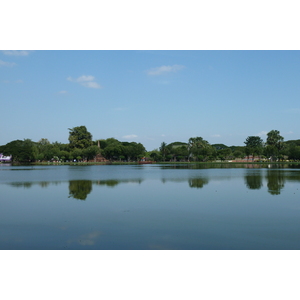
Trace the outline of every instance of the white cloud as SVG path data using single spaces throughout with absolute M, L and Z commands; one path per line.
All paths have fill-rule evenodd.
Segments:
M 263 136 L 267 135 L 268 132 L 266 131 L 262 131 L 258 133 L 257 136 Z
M 91 81 L 94 81 L 95 77 L 93 76 L 86 76 L 84 75 L 82 76 L 78 78 L 77 77 L 77 82 L 85 82 L 89 81 L 87 82 Z
M 60 94 L 67 94 L 67 91 L 63 90 L 58 93 Z
M 132 135 L 126 135 L 121 138 L 127 139 L 131 139 L 139 137 L 138 136 L 134 134 L 130 134 Z
M 16 65 L 17 64 L 13 62 L 11 63 L 12 62 L 7 62 L 0 60 L 0 68 L 1 66 L 12 67 Z
M 29 51 L 21 50 L 2 50 L 2 53 L 6 55 L 13 56 L 25 56 L 29 55 L 30 52 Z
M 95 81 L 95 77 L 90 75 L 86 76 L 87 75 L 84 75 L 77 78 L 68 77 L 67 80 L 72 82 L 76 82 L 83 86 L 87 87 L 88 88 L 94 88 L 98 89 L 103 88 Z
M 182 65 L 178 65 L 168 66 L 163 65 L 163 66 L 150 69 L 146 71 L 148 75 L 152 75 L 153 76 L 165 74 L 170 73 L 174 73 L 186 67 Z
M 215 137 L 218 138 L 222 136 L 219 134 L 216 134 L 212 135 L 212 137 Z

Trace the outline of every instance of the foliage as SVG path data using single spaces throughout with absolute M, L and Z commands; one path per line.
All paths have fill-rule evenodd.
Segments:
M 262 154 L 263 146 L 263 140 L 258 136 L 248 136 L 245 142 L 244 142 L 246 146 L 246 153 L 249 157 L 250 154 L 254 157 L 255 154 L 260 155 Z
M 159 148 L 163 161 L 165 161 L 166 157 L 167 153 L 168 155 L 169 149 L 167 148 L 167 144 L 164 142 L 162 142 L 160 148 Z
M 284 137 L 280 136 L 280 132 L 277 130 L 271 130 L 271 131 L 267 133 L 267 137 L 266 144 L 271 146 L 275 146 L 279 151 L 282 148 L 283 144 Z
M 36 143 L 35 143 L 29 139 L 24 139 L 23 141 L 21 140 L 15 140 L 1 147 L 1 152 L 5 155 L 12 155 L 13 159 L 13 161 L 24 162 L 30 162 L 34 161 L 37 157 L 38 153 L 38 149 L 37 148 Z
M 281 136 L 279 131 L 277 130 L 271 130 L 271 131 L 267 133 L 267 138 L 266 143 L 267 147 L 267 152 L 266 152 L 271 158 L 273 160 L 280 154 L 280 150 L 282 150 L 284 146 L 283 140 L 285 139 Z
M 280 160 L 286 159 L 295 160 L 300 160 L 300 140 L 293 140 L 285 142 L 279 131 L 275 130 L 270 131 L 267 135 L 266 144 L 259 136 L 248 136 L 244 142 L 245 146 L 227 146 L 223 144 L 215 144 L 211 145 L 201 137 L 191 137 L 187 143 L 178 141 L 168 144 L 162 142 L 159 148 L 147 153 L 145 148 L 141 143 L 131 142 L 121 142 L 114 138 L 111 138 L 92 141 L 92 135 L 87 130 L 85 126 L 80 126 L 69 129 L 69 143 L 65 144 L 57 142 L 50 143 L 49 139 L 41 138 L 37 143 L 29 139 L 11 141 L 5 145 L 0 146 L 0 153 L 7 155 L 12 155 L 15 162 L 54 161 L 72 161 L 75 159 L 81 161 L 87 161 L 92 160 L 99 154 L 104 158 L 111 161 L 137 161 L 144 157 L 156 162 L 165 161 L 203 161 L 230 160 L 236 158 L 242 158 L 246 155 L 263 155 L 268 158 Z
M 195 137 L 189 139 L 188 144 L 189 158 L 193 158 L 197 160 L 197 157 L 199 160 L 199 155 L 200 155 L 204 158 L 201 160 L 205 160 L 207 156 L 208 156 L 212 153 L 213 149 L 213 147 L 205 140 L 201 137 Z
M 86 148 L 92 145 L 92 136 L 90 132 L 88 132 L 86 127 L 84 126 L 80 126 L 69 129 L 69 137 L 70 147 L 73 148 L 77 148 L 81 149 Z

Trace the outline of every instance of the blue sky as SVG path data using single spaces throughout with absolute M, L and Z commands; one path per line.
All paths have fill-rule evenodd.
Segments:
M 68 142 L 68 128 L 85 125 L 92 134 L 94 140 L 113 137 L 121 141 L 133 141 L 143 143 L 147 150 L 158 148 L 163 141 L 167 143 L 178 141 L 187 142 L 190 137 L 201 136 L 212 144 L 241 145 L 249 135 L 259 135 L 265 140 L 267 132 L 273 129 L 279 130 L 286 140 L 300 139 L 299 119 L 300 115 L 300 51 L 178 51 L 124 51 L 13 51 L 0 51 L 0 99 L 2 108 L 0 126 L 0 146 L 13 140 L 29 138 L 35 141 L 43 138 L 64 143 Z

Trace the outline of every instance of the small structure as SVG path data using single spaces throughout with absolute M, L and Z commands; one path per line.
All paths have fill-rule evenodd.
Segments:
M 137 163 L 142 164 L 151 164 L 154 162 L 150 160 L 149 161 L 146 157 L 142 157 L 144 158 L 140 158 L 142 159 Z
M 0 154 L 0 162 L 11 162 L 12 160 L 12 155 L 8 156 L 4 156 L 1 152 Z
M 88 161 L 89 162 L 108 162 L 108 160 L 103 157 L 99 152 L 93 159 Z M 101 149 L 100 145 L 100 141 L 98 139 L 98 148 Z

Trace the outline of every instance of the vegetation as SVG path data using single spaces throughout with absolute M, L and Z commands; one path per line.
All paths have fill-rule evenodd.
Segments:
M 263 140 L 258 136 L 251 136 L 247 137 L 247 138 L 245 142 L 244 142 L 246 146 L 245 151 L 248 156 L 251 154 L 254 158 L 255 155 L 261 155 L 263 150 Z
M 192 137 L 186 142 L 174 142 L 169 144 L 162 142 L 159 148 L 148 152 L 141 143 L 131 142 L 121 142 L 114 138 L 103 139 L 94 141 L 92 139 L 92 135 L 85 126 L 80 126 L 69 129 L 69 143 L 65 144 L 57 142 L 52 143 L 44 137 L 37 142 L 28 139 L 12 141 L 0 147 L 0 153 L 7 155 L 12 155 L 14 162 L 47 162 L 77 162 L 94 163 L 98 157 L 102 159 L 96 161 L 114 163 L 133 163 L 143 159 L 159 162 L 215 162 L 239 160 L 241 161 L 247 157 L 252 156 L 251 160 L 269 161 L 300 160 L 300 140 L 293 140 L 285 142 L 283 138 L 278 130 L 272 130 L 267 134 L 267 138 L 265 144 L 259 136 L 248 136 L 244 142 L 245 146 L 227 146 L 223 144 L 214 144 L 212 145 L 201 137 Z

